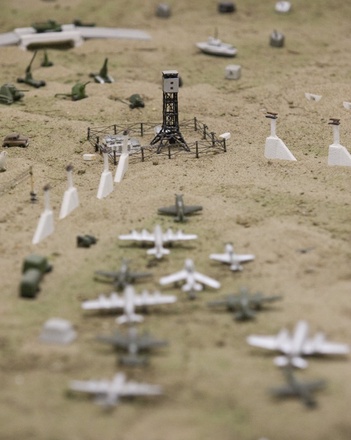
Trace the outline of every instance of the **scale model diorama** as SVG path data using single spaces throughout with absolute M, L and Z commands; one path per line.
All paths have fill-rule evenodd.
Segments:
M 2 303 L 0 345 L 2 383 L 0 438 L 103 438 L 109 440 L 127 438 L 238 439 L 269 438 L 346 439 L 351 427 L 346 416 L 351 395 L 347 384 L 349 345 L 349 250 L 351 205 L 349 201 L 351 153 L 340 141 L 340 133 L 348 139 L 348 126 L 339 123 L 351 110 L 345 73 L 351 64 L 342 54 L 347 51 L 346 37 L 334 42 L 332 30 L 337 22 L 342 36 L 348 34 L 348 5 L 334 6 L 330 0 L 316 13 L 302 1 L 265 4 L 257 0 L 236 6 L 230 1 L 211 6 L 179 0 L 176 5 L 160 4 L 152 11 L 150 6 L 88 0 L 80 5 L 29 1 L 27 10 L 4 8 L 0 41 L 0 91 L 3 149 L 0 153 Z M 204 55 L 194 48 L 194 41 L 215 26 L 240 48 L 240 65 L 226 65 L 227 58 L 237 56 L 239 50 L 215 36 L 195 45 Z M 102 413 L 78 395 L 92 395 L 103 408 L 112 409 L 123 399 L 127 403 L 116 413 Z M 305 315 L 313 328 L 328 327 L 328 339 L 322 331 L 311 336 Z M 16 80 L 30 87 L 19 90 L 14 85 L 19 71 L 27 65 L 24 76 Z M 46 80 L 33 79 L 32 68 L 40 50 L 42 60 L 34 75 Z M 313 394 L 329 384 L 319 406 Z M 303 405 L 278 401 L 295 396 Z M 261 349 L 277 352 L 273 362 Z M 71 12 L 83 17 L 69 25 Z M 18 28 L 24 16 L 32 26 Z M 92 21 L 97 17 L 107 27 L 97 27 Z M 184 230 L 174 230 L 174 222 L 184 223 Z M 267 29 L 281 29 L 289 35 L 273 30 L 267 42 Z M 282 139 L 276 135 L 278 112 Z M 44 21 L 50 10 L 57 18 Z M 333 129 L 333 143 L 325 142 Z M 274 376 L 283 373 L 283 384 Z M 146 30 L 133 30 L 131 24 Z M 267 118 L 271 126 L 267 137 Z

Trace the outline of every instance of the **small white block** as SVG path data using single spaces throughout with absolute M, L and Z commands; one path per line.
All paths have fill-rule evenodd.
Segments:
M 278 1 L 275 6 L 276 13 L 277 12 L 282 13 L 286 13 L 290 11 L 291 9 L 291 3 L 288 1 Z
M 0 153 L 0 172 L 8 170 L 7 169 L 7 153 L 8 152 L 4 151 Z
M 88 161 L 90 161 L 95 160 L 96 156 L 96 154 L 85 153 L 84 155 L 83 153 L 83 160 Z
M 73 328 L 72 324 L 68 321 L 60 318 L 51 318 L 44 324 L 43 329 L 39 337 L 42 342 L 50 343 L 63 344 L 67 344 L 73 341 L 76 337 L 76 333 Z
M 313 101 L 318 102 L 322 97 L 322 95 L 318 95 L 309 93 L 305 93 L 306 100 L 307 98 L 309 101 Z
M 219 134 L 219 138 L 227 140 L 229 140 L 231 136 L 230 132 L 226 132 L 224 133 L 220 135 Z
M 232 79 L 236 80 L 240 78 L 241 76 L 241 67 L 242 66 L 238 65 L 233 64 L 235 65 L 230 65 L 226 66 L 225 71 L 225 78 L 228 79 Z
M 348 102 L 344 101 L 343 103 L 343 107 L 348 110 L 351 110 L 351 102 Z

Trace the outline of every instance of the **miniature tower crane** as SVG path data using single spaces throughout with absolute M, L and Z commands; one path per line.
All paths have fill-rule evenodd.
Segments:
M 160 131 L 159 131 L 151 142 L 151 145 L 158 145 L 157 149 L 157 153 L 161 152 L 163 146 L 167 144 L 175 145 L 176 144 L 180 146 L 186 151 L 190 151 L 180 131 L 178 116 L 178 101 L 179 79 L 178 72 L 174 70 L 162 71 L 163 81 L 163 123 Z

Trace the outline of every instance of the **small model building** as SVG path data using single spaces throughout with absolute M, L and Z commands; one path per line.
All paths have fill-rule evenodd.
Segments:
M 232 2 L 225 1 L 223 2 L 219 2 L 218 5 L 218 12 L 223 13 L 232 13 L 236 11 L 236 5 Z
M 284 34 L 275 30 L 271 33 L 270 38 L 270 46 L 275 47 L 279 47 L 279 48 L 284 46 L 285 38 Z
M 170 5 L 163 3 L 161 3 L 157 5 L 156 10 L 156 16 L 158 17 L 165 18 L 169 18 L 171 15 L 171 9 Z
M 225 78 L 227 79 L 231 79 L 238 80 L 241 76 L 241 66 L 239 65 L 227 65 L 225 69 Z
M 39 339 L 43 342 L 61 344 L 67 344 L 73 341 L 76 337 L 76 333 L 73 328 L 72 324 L 68 321 L 60 318 L 51 318 L 44 324 L 42 332 Z

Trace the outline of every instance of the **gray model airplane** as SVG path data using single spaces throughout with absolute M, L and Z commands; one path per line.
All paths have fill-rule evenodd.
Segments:
M 171 206 L 158 208 L 158 213 L 160 214 L 171 215 L 175 216 L 174 221 L 181 222 L 187 222 L 186 214 L 187 215 L 203 210 L 202 206 L 194 205 L 185 205 L 183 199 L 183 195 L 175 194 L 175 204 Z
M 284 368 L 283 373 L 285 377 L 287 384 L 279 387 L 272 388 L 270 391 L 272 395 L 279 398 L 292 397 L 299 397 L 306 407 L 313 408 L 317 407 L 317 403 L 312 394 L 315 391 L 325 388 L 326 382 L 323 380 L 318 380 L 306 382 L 301 382 L 294 376 L 292 366 L 290 365 Z
M 124 289 L 127 285 L 131 284 L 140 279 L 152 276 L 152 274 L 147 272 L 134 272 L 129 269 L 129 261 L 123 258 L 119 270 L 115 271 L 107 271 L 99 270 L 95 272 L 99 281 L 111 281 L 115 289 L 119 291 Z
M 214 301 L 208 303 L 208 306 L 212 307 L 225 306 L 229 311 L 234 312 L 234 320 L 246 320 L 255 318 L 256 314 L 256 311 L 261 310 L 264 303 L 271 302 L 278 300 L 282 298 L 281 296 L 265 296 L 259 292 L 254 293 L 250 293 L 247 288 L 240 288 L 239 294 L 235 294 L 227 295 L 225 298 Z
M 129 366 L 133 366 L 146 365 L 148 362 L 148 358 L 139 354 L 140 351 L 149 351 L 155 348 L 163 347 L 168 345 L 168 342 L 164 340 L 158 340 L 145 331 L 143 334 L 138 334 L 136 327 L 129 327 L 127 333 L 124 333 L 117 331 L 111 336 L 98 336 L 97 340 L 101 342 L 113 345 L 117 349 L 123 350 L 129 353 L 126 355 L 120 356 L 118 363 Z

